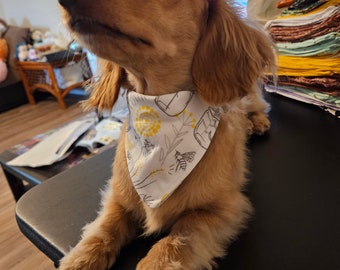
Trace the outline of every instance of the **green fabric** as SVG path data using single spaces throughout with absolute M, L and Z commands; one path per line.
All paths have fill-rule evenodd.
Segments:
M 340 51 L 340 33 L 334 32 L 322 36 L 311 39 L 301 42 L 292 43 L 288 42 L 280 43 L 276 43 L 276 46 L 280 54 L 284 55 L 297 56 L 315 56 L 320 55 L 335 54 Z
M 340 107 L 340 97 L 336 97 L 326 94 L 315 91 L 305 88 L 299 87 L 285 86 L 283 87 L 288 90 L 294 91 L 303 95 L 305 95 L 315 99 L 320 100 L 327 103 L 331 104 L 337 107 Z

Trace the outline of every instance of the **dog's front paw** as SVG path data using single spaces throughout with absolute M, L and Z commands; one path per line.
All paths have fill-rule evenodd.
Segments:
M 105 244 L 102 239 L 94 237 L 85 239 L 84 239 L 63 258 L 60 262 L 59 270 L 104 270 L 109 269 L 110 266 L 113 265 L 115 259 L 112 255 L 110 251 L 105 248 Z
M 162 239 L 154 245 L 148 253 L 138 264 L 136 270 L 180 270 L 189 269 L 187 266 L 187 261 L 190 257 L 188 247 L 182 239 L 176 238 L 172 236 L 169 236 Z
M 260 135 L 265 133 L 270 127 L 270 122 L 267 115 L 265 113 L 261 112 L 253 112 L 255 113 L 251 113 L 248 117 L 249 119 L 248 130 L 248 134 L 258 134 Z

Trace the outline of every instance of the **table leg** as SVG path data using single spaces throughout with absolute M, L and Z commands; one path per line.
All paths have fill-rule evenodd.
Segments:
M 24 194 L 26 190 L 24 185 L 23 180 L 15 176 L 4 169 L 3 169 L 5 176 L 10 187 L 13 195 L 16 201 L 18 201 L 20 197 Z

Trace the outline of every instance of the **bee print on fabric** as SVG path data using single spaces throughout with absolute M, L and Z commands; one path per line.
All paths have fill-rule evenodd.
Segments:
M 145 139 L 144 142 L 143 148 L 143 152 L 145 156 L 149 155 L 155 147 L 155 145 L 151 143 L 148 139 Z
M 183 154 L 178 151 L 177 150 L 175 154 L 176 164 L 176 172 L 180 170 L 181 170 L 185 171 L 187 167 L 187 162 L 191 163 L 194 159 L 196 152 L 192 151 L 193 152 L 189 152 L 183 153 Z
M 160 160 L 162 165 L 163 165 L 168 156 L 176 149 L 176 147 L 182 143 L 185 137 L 188 133 L 192 133 L 192 131 L 196 126 L 196 119 L 193 114 L 192 112 L 187 112 L 185 109 L 182 113 L 177 116 L 176 115 L 177 122 L 176 122 L 171 125 L 171 129 L 169 129 L 169 134 L 164 134 L 164 139 L 165 147 L 160 149 Z

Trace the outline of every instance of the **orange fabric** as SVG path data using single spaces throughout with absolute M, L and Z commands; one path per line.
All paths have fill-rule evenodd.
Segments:
M 0 60 L 4 61 L 5 62 L 7 58 L 8 52 L 8 48 L 7 43 L 5 39 L 0 38 Z

